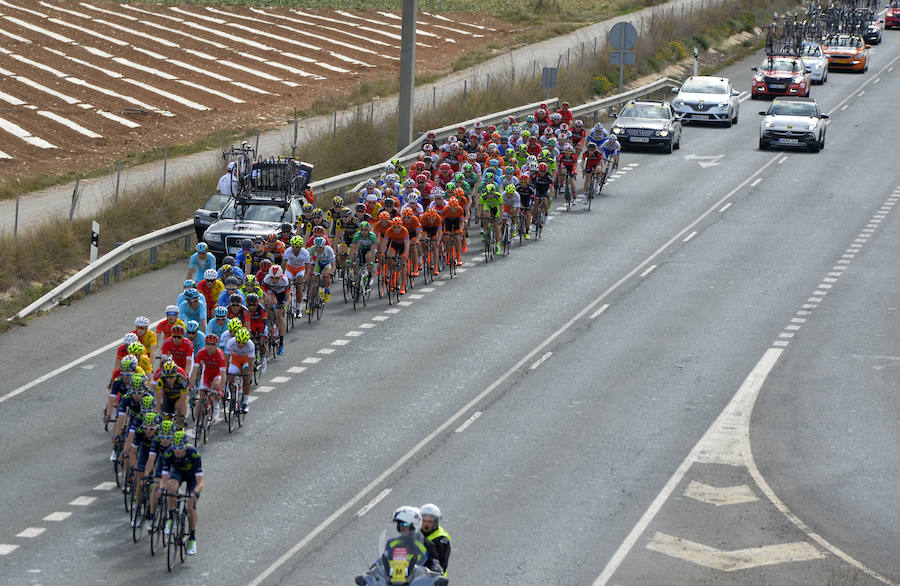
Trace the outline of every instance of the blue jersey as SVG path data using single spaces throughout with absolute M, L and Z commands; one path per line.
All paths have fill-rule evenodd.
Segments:
M 616 140 L 616 145 L 612 146 L 613 141 L 609 138 L 608 138 L 600 144 L 600 147 L 606 157 L 619 154 L 620 150 L 620 144 Z
M 184 301 L 179 304 L 179 317 L 185 322 L 192 320 L 197 321 L 200 325 L 201 329 L 205 328 L 207 311 L 206 304 L 204 297 L 201 295 L 198 301 L 199 301 L 197 309 L 191 309 L 187 300 Z
M 205 347 L 205 338 L 206 334 L 202 330 L 198 330 L 198 331 L 194 337 L 187 333 L 187 339 L 191 341 L 194 347 L 194 357 L 196 358 L 197 354 Z
M 193 446 L 186 446 L 184 457 L 178 458 L 175 454 L 174 447 L 170 446 L 162 455 L 162 472 L 166 473 L 174 471 L 182 474 L 199 476 L 202 475 L 202 464 L 201 457 L 198 450 Z
M 236 257 L 235 263 L 236 263 L 233 267 L 233 276 L 237 278 L 242 282 L 244 281 L 245 275 L 240 263 Z M 221 268 L 218 271 L 218 279 L 225 281 L 223 275 Z
M 215 258 L 211 253 L 207 253 L 205 259 L 201 260 L 199 257 L 199 253 L 195 252 L 190 258 L 189 263 L 189 268 L 196 269 L 195 277 L 196 281 L 202 278 L 205 270 L 216 268 L 216 262 Z
M 227 289 L 221 293 L 217 301 L 217 306 L 227 307 L 229 306 L 231 294 Z M 242 300 L 242 304 L 246 304 L 246 298 L 243 292 L 239 288 L 233 293 L 241 296 Z

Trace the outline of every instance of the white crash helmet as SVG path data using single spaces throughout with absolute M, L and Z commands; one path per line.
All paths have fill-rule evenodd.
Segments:
M 395 511 L 393 515 L 393 521 L 396 523 L 402 523 L 413 526 L 417 532 L 421 530 L 422 522 L 422 516 L 420 511 L 418 508 L 410 506 L 402 506 Z
M 204 271 L 204 280 L 215 280 L 218 278 L 218 274 L 216 270 L 211 268 Z
M 148 317 L 144 316 L 140 316 L 135 319 L 135 326 L 138 327 L 149 327 L 150 325 L 150 321 Z
M 126 333 L 123 338 L 123 341 L 126 347 L 130 344 L 135 343 L 140 341 L 136 333 L 132 332 Z
M 421 506 L 420 511 L 422 516 L 430 516 L 434 517 L 436 524 L 439 524 L 442 519 L 442 514 L 438 506 L 434 504 L 429 503 Z
M 415 192 L 411 192 L 406 195 L 406 201 L 409 203 L 416 203 L 418 200 L 418 196 Z

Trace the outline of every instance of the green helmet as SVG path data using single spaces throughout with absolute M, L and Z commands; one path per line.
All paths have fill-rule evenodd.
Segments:
M 303 243 L 303 239 L 299 236 L 293 236 L 290 240 L 290 246 L 293 247 L 302 247 Z
M 143 414 L 143 427 L 155 427 L 159 425 L 159 415 L 155 412 L 149 411 Z M 150 398 L 149 396 L 145 398 Z
M 235 335 L 235 338 L 238 343 L 245 343 L 249 342 L 250 338 L 250 333 L 248 329 L 241 327 Z
M 491 193 L 496 192 L 497 188 L 496 184 L 492 183 L 488 183 L 485 187 L 485 192 L 487 193 Z
M 174 433 L 172 441 L 174 446 L 178 448 L 184 448 L 187 443 L 187 438 L 186 434 L 183 430 L 179 430 Z
M 235 317 L 236 318 L 231 318 L 228 322 L 227 327 L 228 331 L 234 334 L 243 327 L 243 323 L 240 319 Z
M 138 366 L 138 360 L 135 356 L 131 355 L 127 355 L 122 358 L 120 365 L 120 373 L 124 375 L 130 375 L 135 373 Z
M 141 342 L 133 342 L 127 346 L 127 350 L 129 354 L 134 354 L 132 355 L 138 356 L 142 355 L 146 350 Z
M 161 439 L 170 439 L 174 431 L 174 422 L 171 420 L 163 420 L 160 426 L 160 433 Z
M 451 181 L 447 183 L 446 187 L 446 191 L 449 192 L 456 188 L 456 186 L 455 182 Z
M 514 193 L 516 190 L 515 184 L 510 183 L 505 186 L 505 191 L 510 194 Z
M 140 390 L 146 387 L 146 375 L 142 373 L 137 373 L 137 372 L 131 375 L 131 379 L 132 387 L 136 390 Z
M 148 411 L 152 410 L 155 405 L 154 397 L 147 395 L 142 398 L 141 403 L 141 407 L 143 411 Z

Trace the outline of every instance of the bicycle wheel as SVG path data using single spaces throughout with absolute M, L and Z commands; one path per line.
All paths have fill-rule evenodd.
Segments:
M 124 462 L 122 462 L 122 444 L 125 443 L 121 440 L 115 443 L 116 456 L 113 463 L 116 486 L 120 489 L 124 480 L 125 470 Z
M 162 511 L 166 511 L 166 505 L 157 498 L 156 511 L 148 517 L 151 523 L 151 531 L 149 535 L 150 547 L 151 555 L 153 556 L 164 547 L 162 540 L 163 533 L 162 530 L 162 525 L 160 520 Z
M 178 551 L 177 551 L 180 546 L 179 542 L 179 537 L 180 529 L 178 525 L 179 516 L 177 513 L 172 520 L 172 525 L 171 532 L 168 539 L 167 552 L 167 570 L 171 573 L 177 560 Z
M 398 267 L 399 262 L 395 260 L 394 266 L 391 272 L 389 295 L 389 303 L 393 298 L 393 303 L 399 303 L 400 293 L 399 295 L 401 279 L 403 278 Z
M 568 181 L 567 180 L 564 188 L 566 212 L 570 212 L 571 208 L 572 198 Z
M 123 487 L 124 504 L 126 512 L 130 514 L 131 510 L 131 495 L 132 489 L 131 485 L 133 472 L 131 470 L 127 470 L 125 476 Z
M 232 433 L 235 422 L 235 387 L 233 381 L 229 386 L 229 387 L 226 393 L 227 397 L 224 411 L 229 433 Z
M 184 563 L 186 556 L 187 543 L 189 534 L 188 533 L 188 526 L 186 509 L 186 505 L 183 504 L 179 509 L 180 543 L 179 552 L 180 562 Z
M 242 427 L 243 421 L 245 416 L 242 409 L 243 407 L 243 381 L 242 381 L 239 389 L 236 389 L 235 402 L 235 417 L 239 428 Z
M 350 280 L 346 278 L 345 274 L 341 280 L 342 284 L 342 290 L 345 303 L 349 303 L 352 298 L 352 290 Z
M 194 441 L 195 447 L 199 447 L 201 439 L 203 433 L 203 429 L 205 422 L 205 412 L 203 413 L 198 413 L 198 416 L 196 417 L 195 432 Z M 204 407 L 206 402 L 204 400 Z
M 487 226 L 487 228 L 484 233 L 483 239 L 484 243 L 484 252 L 485 262 L 490 262 L 493 251 L 493 244 L 492 242 L 493 230 L 491 226 Z

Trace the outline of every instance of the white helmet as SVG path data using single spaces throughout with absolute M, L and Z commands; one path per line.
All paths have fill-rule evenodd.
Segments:
M 410 506 L 402 506 L 395 511 L 393 515 L 393 521 L 397 523 L 403 523 L 414 527 L 416 531 L 421 530 L 422 520 L 421 512 L 418 508 Z
M 218 274 L 216 270 L 211 268 L 204 271 L 204 279 L 207 280 L 216 280 L 218 276 Z
M 442 514 L 439 508 L 433 504 L 429 503 L 421 506 L 420 511 L 422 516 L 430 516 L 434 517 L 436 524 L 439 524 L 442 519 Z
M 416 186 L 416 182 L 415 180 L 411 178 L 407 178 L 403 185 L 406 187 L 414 187 Z
M 416 203 L 418 199 L 417 194 L 414 192 L 409 192 L 406 197 L 406 201 L 409 203 Z
M 372 178 L 368 178 L 365 183 L 365 187 L 369 188 L 370 187 L 374 188 L 376 184 L 374 179 Z
M 395 170 L 395 166 L 391 163 L 389 162 L 385 164 L 384 169 L 385 173 L 393 173 Z
M 150 325 L 150 321 L 148 317 L 142 316 L 140 316 L 136 318 L 134 323 L 136 327 L 149 327 Z
M 375 193 L 371 193 L 366 196 L 366 200 L 370 202 L 375 202 L 379 199 Z
M 137 335 L 133 332 L 130 332 L 124 335 L 123 341 L 126 346 L 133 343 L 140 341 Z

